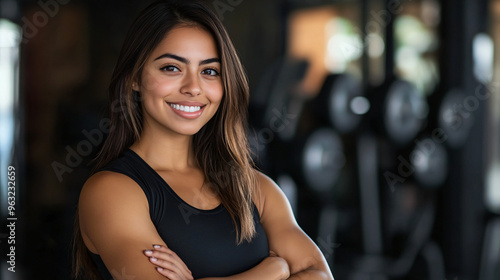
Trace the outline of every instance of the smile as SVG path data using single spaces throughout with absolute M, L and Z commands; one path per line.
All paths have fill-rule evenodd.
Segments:
M 190 113 L 200 111 L 202 107 L 200 106 L 187 106 L 176 104 L 169 104 L 172 108 L 176 110 L 185 112 Z
M 205 108 L 206 108 L 206 104 L 205 104 L 198 102 L 193 102 L 181 101 L 183 102 L 175 103 L 169 103 L 167 102 L 170 107 L 171 107 L 174 113 L 181 117 L 185 119 L 193 120 L 199 118 L 202 114 Z

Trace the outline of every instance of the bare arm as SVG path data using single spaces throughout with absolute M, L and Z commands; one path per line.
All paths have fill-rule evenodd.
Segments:
M 118 278 L 122 275 L 132 276 L 138 279 L 164 280 L 166 278 L 156 272 L 157 265 L 149 258 L 144 258 L 144 250 L 152 247 L 152 243 L 167 246 L 158 234 L 150 218 L 147 200 L 143 191 L 133 180 L 126 176 L 118 173 L 104 171 L 96 174 L 87 181 L 82 190 L 79 202 L 79 210 L 80 224 L 82 236 L 87 247 L 91 252 L 99 254 L 107 268 L 114 277 Z M 174 256 L 172 270 L 182 277 L 173 279 L 193 279 L 189 270 L 179 258 Z
M 270 249 L 286 260 L 290 269 L 291 279 L 327 279 L 332 280 L 334 279 L 323 255 L 316 245 L 300 228 L 296 222 L 291 208 L 287 199 L 281 190 L 271 179 L 260 173 L 260 187 L 263 193 L 264 198 L 264 202 L 261 222 L 267 235 L 270 245 Z

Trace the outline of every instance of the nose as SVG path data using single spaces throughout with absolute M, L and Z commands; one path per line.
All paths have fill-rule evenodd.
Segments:
M 200 84 L 198 78 L 199 78 L 197 74 L 191 73 L 186 73 L 183 79 L 182 86 L 180 90 L 182 94 L 190 95 L 192 96 L 196 96 L 201 94 L 201 89 Z

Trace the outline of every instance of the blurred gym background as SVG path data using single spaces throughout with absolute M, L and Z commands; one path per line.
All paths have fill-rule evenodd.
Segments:
M 500 60 L 500 0 L 275 0 L 208 0 L 209 4 L 223 21 L 232 37 L 247 70 L 251 86 L 250 127 L 249 136 L 257 165 L 277 182 L 287 194 L 300 225 L 322 250 L 337 279 L 411 279 L 500 280 Z M 126 32 L 136 15 L 150 1 L 0 0 L 0 213 L 1 279 L 70 279 L 70 241 L 79 191 L 91 168 L 91 163 L 107 132 L 107 86 Z M 8 225 L 9 210 L 15 210 L 16 273 L 8 272 L 11 232 Z M 8 166 L 15 166 L 15 208 L 8 208 Z

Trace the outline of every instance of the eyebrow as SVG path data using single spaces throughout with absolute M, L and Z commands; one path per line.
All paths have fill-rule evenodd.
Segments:
M 154 61 L 165 58 L 171 58 L 179 61 L 186 64 L 190 64 L 190 62 L 187 58 L 181 57 L 180 56 L 168 53 L 165 53 L 155 59 L 154 60 Z M 220 59 L 218 58 L 211 58 L 203 60 L 198 64 L 201 65 L 209 64 L 215 62 L 216 62 L 220 63 Z

